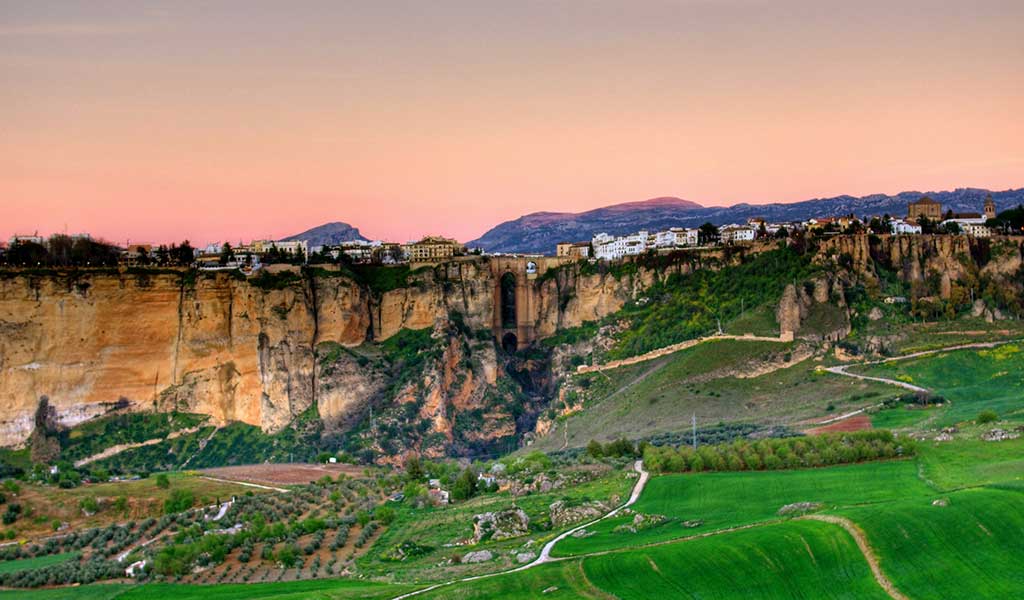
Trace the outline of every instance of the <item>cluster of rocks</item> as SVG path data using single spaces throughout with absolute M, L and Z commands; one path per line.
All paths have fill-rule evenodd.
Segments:
M 585 521 L 599 518 L 609 511 L 608 506 L 602 502 L 594 501 L 585 502 L 579 505 L 571 506 L 563 501 L 556 501 L 549 506 L 549 516 L 551 523 L 554 527 L 561 527 Z
M 629 511 L 634 516 L 630 523 L 617 526 L 613 530 L 614 533 L 634 533 L 660 525 L 666 522 L 667 518 L 663 515 L 651 514 L 647 514 Z
M 512 496 L 517 497 L 537 493 L 544 493 L 564 487 L 567 483 L 565 477 L 560 474 L 553 478 L 545 473 L 541 473 L 528 482 L 516 480 L 508 480 L 508 489 Z
M 818 502 L 798 502 L 796 503 L 788 504 L 781 507 L 776 513 L 780 516 L 784 516 L 796 514 L 802 514 L 814 511 L 819 509 L 822 507 L 822 503 Z
M 474 529 L 473 539 L 475 544 L 487 539 L 500 540 L 513 538 L 528 534 L 529 528 L 529 516 L 520 508 L 516 507 L 501 511 L 476 514 L 473 519 Z
M 934 441 L 943 442 L 950 441 L 954 440 L 953 435 L 957 433 L 958 429 L 955 427 L 948 427 L 942 429 L 939 434 L 934 437 Z
M 1016 431 L 1008 431 L 1001 429 L 993 429 L 981 435 L 981 439 L 985 441 L 1001 441 L 1015 439 L 1019 438 L 1022 427 L 1018 427 Z

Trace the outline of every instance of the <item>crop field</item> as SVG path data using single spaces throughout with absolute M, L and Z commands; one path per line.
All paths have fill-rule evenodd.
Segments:
M 898 393 L 894 386 L 819 373 L 813 360 L 790 362 L 794 348 L 793 344 L 722 340 L 706 343 L 657 359 L 604 372 L 576 376 L 576 381 L 587 397 L 586 410 L 566 420 L 568 447 L 583 447 L 592 439 L 606 441 L 622 436 L 634 439 L 664 432 L 688 430 L 692 414 L 696 415 L 699 424 L 727 422 L 794 423 L 813 417 L 821 417 L 877 403 Z M 536 443 L 542 450 L 557 450 L 566 442 L 561 425 Z M 761 376 L 745 378 L 753 369 L 774 368 Z
M 285 485 L 306 484 L 314 482 L 325 476 L 335 479 L 340 475 L 346 475 L 352 477 L 357 477 L 361 475 L 364 469 L 357 466 L 342 464 L 268 463 L 260 464 L 210 468 L 200 471 L 202 474 L 224 479 L 268 485 Z
M 605 520 L 593 528 L 594 535 L 583 538 L 569 538 L 557 546 L 554 555 L 563 556 L 633 546 L 699 535 L 707 532 L 780 519 L 778 512 L 784 505 L 802 502 L 817 502 L 829 507 L 889 501 L 905 497 L 927 497 L 936 493 L 917 478 L 917 467 L 913 460 L 902 460 L 813 469 L 783 471 L 737 472 L 664 475 L 652 478 L 640 499 L 632 508 L 641 513 L 662 515 L 669 518 L 664 524 L 635 532 L 614 531 L 616 527 L 627 524 L 632 517 L 623 516 Z
M 77 554 L 72 553 L 49 555 L 10 561 L 0 561 L 0 574 L 32 569 L 36 569 L 57 564 L 76 558 Z
M 1024 552 L 1024 493 L 1019 489 L 972 488 L 948 494 L 936 505 L 924 499 L 904 500 L 889 504 L 884 511 L 871 506 L 847 508 L 840 511 L 855 521 L 864 529 L 871 544 L 879 555 L 882 566 L 897 587 L 916 599 L 974 598 L 1003 598 L 1020 597 L 1024 588 L 1024 568 L 1020 562 Z
M 808 521 L 792 521 L 688 542 L 584 559 L 583 565 L 588 578 L 594 585 L 622 600 L 640 600 L 657 597 L 722 598 L 736 597 L 789 599 L 796 598 L 861 599 L 888 598 L 886 594 L 873 578 L 867 562 L 846 530 L 830 524 Z
M 993 410 L 1003 419 L 1024 421 L 1024 344 L 1008 344 L 994 348 L 959 350 L 850 369 L 854 372 L 900 380 L 924 387 L 952 401 L 932 425 L 937 426 L 951 425 L 973 419 L 983 409 Z

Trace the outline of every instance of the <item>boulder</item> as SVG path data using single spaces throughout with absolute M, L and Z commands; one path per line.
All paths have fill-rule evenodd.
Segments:
M 512 538 L 528 534 L 529 518 L 521 508 L 517 507 L 501 511 L 482 513 L 474 516 L 474 542 L 478 543 L 487 539 L 500 540 Z
M 464 563 L 477 563 L 489 561 L 493 559 L 493 554 L 487 550 L 482 550 L 480 551 L 475 551 L 469 552 L 463 556 L 462 561 Z
M 528 563 L 532 561 L 537 557 L 536 553 L 532 552 L 523 552 L 516 554 L 516 562 L 522 564 Z
M 604 503 L 593 501 L 574 506 L 569 506 L 563 501 L 556 501 L 549 506 L 549 514 L 552 525 L 557 528 L 576 523 L 596 519 L 607 513 L 609 509 Z

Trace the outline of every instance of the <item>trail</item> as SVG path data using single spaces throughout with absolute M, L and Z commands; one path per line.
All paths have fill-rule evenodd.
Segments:
M 140 442 L 120 444 L 109 447 L 97 453 L 74 462 L 74 466 L 78 468 L 93 462 L 114 456 L 128 450 L 158 444 L 165 441 L 174 439 L 183 435 L 194 433 L 199 430 L 199 426 L 177 430 L 170 433 L 164 438 L 154 438 Z
M 723 340 L 754 341 L 782 343 L 789 343 L 794 341 L 792 335 L 783 334 L 778 337 L 747 335 L 719 334 L 692 339 L 645 353 L 640 355 L 612 361 L 599 365 L 581 365 L 577 367 L 577 373 L 587 373 L 604 371 L 651 360 L 693 347 L 708 341 Z
M 903 595 L 885 575 L 880 566 L 878 560 L 863 531 L 853 522 L 846 518 L 833 515 L 809 515 L 799 518 L 821 521 L 840 526 L 852 536 L 868 564 L 877 583 L 884 589 L 889 596 L 895 600 L 909 600 L 907 596 Z
M 634 470 L 640 475 L 633 489 L 629 499 L 623 504 L 599 518 L 577 526 L 560 534 L 543 546 L 539 556 L 531 562 L 515 568 L 497 572 L 463 578 L 437 584 L 395 597 L 393 600 L 401 600 L 422 594 L 458 583 L 473 581 L 527 570 L 549 562 L 564 560 L 579 557 L 551 558 L 551 552 L 557 543 L 574 533 L 601 521 L 613 517 L 636 502 L 643 490 L 649 478 L 649 472 L 644 469 L 642 460 L 637 460 L 634 464 Z

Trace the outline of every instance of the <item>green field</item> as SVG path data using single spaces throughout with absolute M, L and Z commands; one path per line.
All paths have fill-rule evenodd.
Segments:
M 584 570 L 593 584 L 623 600 L 655 598 L 805 598 L 850 599 L 887 598 L 886 594 L 874 580 L 866 562 L 850 535 L 837 526 L 813 521 L 791 521 L 786 523 L 643 550 L 612 554 L 584 559 Z
M 885 510 L 868 507 L 849 508 L 840 511 L 860 525 L 879 556 L 882 568 L 898 588 L 916 599 L 981 598 L 1012 598 L 1024 595 L 1024 570 L 1020 561 L 1024 553 L 1024 494 L 1019 490 L 1012 491 L 988 488 L 972 488 L 944 496 L 947 506 L 936 506 L 925 500 L 903 500 L 886 506 Z
M 922 497 L 936 494 L 917 478 L 917 466 L 913 461 L 905 460 L 790 471 L 735 472 L 667 475 L 652 478 L 642 496 L 633 508 L 642 513 L 663 515 L 672 519 L 662 525 L 636 532 L 612 532 L 615 527 L 628 523 L 632 517 L 625 516 L 608 519 L 589 529 L 596 534 L 585 538 L 568 538 L 556 547 L 554 555 L 565 556 L 670 540 L 716 530 L 779 519 L 778 510 L 785 505 L 800 502 L 820 502 L 827 508 L 889 501 L 908 496 Z M 683 527 L 682 521 L 703 520 L 700 527 Z
M 46 555 L 37 557 L 8 561 L 0 561 L 0 573 L 11 573 L 19 571 L 35 569 L 41 568 L 61 563 L 78 557 L 77 553 L 64 553 L 62 554 Z
M 168 600 L 295 600 L 312 598 L 345 600 L 352 599 L 364 599 L 369 600 L 389 598 L 415 588 L 411 586 L 392 585 L 347 579 L 327 579 L 323 580 L 277 583 L 198 585 L 153 584 L 145 585 L 96 584 L 87 586 L 46 590 L 0 591 L 0 600 L 115 600 L 150 600 L 156 598 Z
M 583 447 L 592 439 L 607 441 L 622 436 L 635 439 L 659 433 L 689 430 L 691 416 L 696 415 L 700 424 L 727 422 L 748 422 L 793 423 L 805 418 L 827 415 L 830 404 L 834 411 L 858 408 L 899 394 L 894 386 L 819 373 L 813 360 L 789 363 L 795 345 L 760 341 L 719 340 L 709 342 L 656 359 L 603 372 L 575 377 L 588 398 L 584 411 L 568 418 L 567 423 L 554 428 L 552 433 L 538 440 L 535 447 L 548 451 L 560 449 L 565 441 L 563 426 L 568 428 L 568 447 Z M 778 369 L 757 377 L 736 377 L 764 365 L 765 360 L 777 364 Z
M 981 410 L 992 409 L 1002 418 L 1017 421 L 1024 419 L 1024 344 L 1008 344 L 990 349 L 953 351 L 851 369 L 855 372 L 905 381 L 925 388 L 950 400 L 952 405 L 943 408 L 943 414 L 936 419 L 932 427 L 950 425 L 974 419 Z

